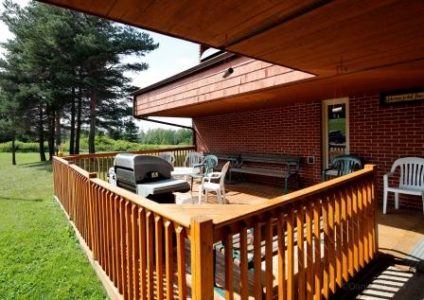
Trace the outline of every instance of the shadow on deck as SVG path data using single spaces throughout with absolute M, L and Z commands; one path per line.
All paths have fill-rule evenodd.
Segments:
M 396 300 L 411 299 L 424 299 L 424 290 L 422 287 L 424 283 L 424 271 L 422 263 L 417 262 L 417 260 L 403 259 L 387 254 L 380 253 L 377 259 L 363 270 L 352 280 L 345 284 L 333 298 L 342 300 L 349 299 L 378 300 L 383 300 L 392 299 Z
M 394 211 L 387 215 L 383 215 L 380 208 L 377 218 L 378 226 L 379 248 L 380 256 L 372 263 L 335 295 L 334 299 L 362 299 L 366 300 L 409 299 L 424 299 L 424 217 L 421 211 L 406 209 L 402 209 Z

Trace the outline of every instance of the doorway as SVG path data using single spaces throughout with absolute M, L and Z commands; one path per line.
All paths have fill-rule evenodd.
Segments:
M 349 154 L 349 98 L 339 98 L 337 99 L 323 100 L 323 168 L 326 169 L 329 165 L 333 158 L 340 155 Z

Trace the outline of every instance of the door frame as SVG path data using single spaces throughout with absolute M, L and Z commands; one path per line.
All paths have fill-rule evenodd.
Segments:
M 327 168 L 329 163 L 328 158 L 328 106 L 338 104 L 345 104 L 346 110 L 345 114 L 346 116 L 345 121 L 346 119 L 346 144 L 345 153 L 348 154 L 350 153 L 350 144 L 349 121 L 349 97 L 343 97 L 341 98 L 327 99 L 322 101 L 322 151 L 323 155 L 322 160 L 323 166 L 322 164 L 323 170 Z

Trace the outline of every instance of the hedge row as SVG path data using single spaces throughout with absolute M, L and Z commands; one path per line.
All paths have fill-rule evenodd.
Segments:
M 169 147 L 173 147 L 176 145 L 161 145 L 143 144 L 135 143 L 123 140 L 114 140 L 106 136 L 97 136 L 96 139 L 96 152 L 121 151 L 139 150 L 160 148 Z M 14 144 L 16 145 L 17 152 L 39 152 L 39 144 L 35 142 L 22 142 L 18 141 Z M 12 152 L 12 142 L 7 142 L 5 143 L 0 143 L 0 152 Z M 80 153 L 88 152 L 88 138 L 82 138 L 80 142 Z M 69 142 L 64 142 L 60 148 L 61 151 L 65 153 L 69 153 Z M 47 151 L 47 144 L 46 144 L 45 147 Z
M 17 152 L 38 152 L 39 150 L 39 144 L 35 142 L 24 142 L 16 141 L 15 145 Z M 0 152 L 12 152 L 12 142 L 6 142 L 4 143 L 0 143 Z M 45 143 L 45 146 L 47 150 L 47 143 Z

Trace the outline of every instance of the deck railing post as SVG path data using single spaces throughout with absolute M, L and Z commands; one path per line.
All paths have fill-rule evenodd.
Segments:
M 367 164 L 363 167 L 368 170 L 372 170 L 371 191 L 371 196 L 370 194 L 371 200 L 373 225 L 374 229 L 373 236 L 373 255 L 377 254 L 378 248 L 378 224 L 376 218 L 378 216 L 376 216 L 378 208 L 378 202 L 376 199 L 375 195 L 376 177 L 376 166 L 372 164 Z
M 194 217 L 191 221 L 190 235 L 191 245 L 191 260 L 192 282 L 192 299 L 211 300 L 215 297 L 214 296 L 213 288 L 214 284 L 213 251 L 213 223 L 211 219 L 203 216 L 201 217 Z
M 98 178 L 95 172 L 92 172 L 88 174 L 88 179 L 86 188 L 87 188 L 86 194 L 88 198 L 86 204 L 87 202 L 87 218 L 88 238 L 89 236 L 87 243 L 93 254 L 93 259 L 97 259 L 97 253 L 94 246 L 94 240 L 96 236 L 94 229 L 94 223 L 95 221 L 93 205 L 95 195 L 94 195 L 92 187 L 92 179 Z

